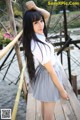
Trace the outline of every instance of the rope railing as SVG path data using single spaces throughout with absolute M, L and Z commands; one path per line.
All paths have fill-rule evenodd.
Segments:
M 26 66 L 26 64 L 24 64 L 22 69 L 20 78 L 19 85 L 16 97 L 14 104 L 12 115 L 12 119 L 10 120 L 16 120 L 17 110 L 18 112 L 18 106 L 20 98 L 21 92 L 23 86 L 24 78 L 24 74 Z M 7 45 L 4 49 L 0 51 L 0 59 L 2 59 L 7 53 L 17 42 L 21 36 L 23 32 L 22 30 L 14 39 L 14 40 Z
M 0 51 L 0 59 L 2 59 L 6 54 L 15 44 L 21 36 L 23 31 L 21 31 L 14 39 L 14 40 L 7 45 L 4 49 Z
M 20 78 L 18 89 L 15 101 L 12 114 L 12 119 L 10 120 L 16 120 L 17 110 L 18 112 L 18 106 L 20 98 L 20 94 L 21 94 L 22 87 L 24 80 L 24 74 L 26 66 L 26 64 L 24 64 L 23 67 Z

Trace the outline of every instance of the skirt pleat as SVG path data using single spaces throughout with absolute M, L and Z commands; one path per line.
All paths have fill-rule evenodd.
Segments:
M 45 67 L 40 64 L 37 68 L 36 71 L 36 73 L 34 79 L 33 79 L 31 84 L 33 96 L 34 98 L 40 101 L 47 102 L 55 102 L 59 100 L 60 100 L 60 95 L 58 90 L 51 78 L 49 73 L 48 72 Z M 62 72 L 62 68 L 63 69 L 61 65 L 60 66 L 60 62 L 59 64 L 57 61 L 55 65 L 53 65 L 53 69 L 54 69 L 57 75 L 59 81 L 63 86 L 63 79 L 66 78 L 66 76 L 65 78 Z

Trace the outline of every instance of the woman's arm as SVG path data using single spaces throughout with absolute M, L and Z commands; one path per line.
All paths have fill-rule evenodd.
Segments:
M 26 6 L 28 10 L 34 9 L 40 11 L 44 17 L 45 20 L 47 21 L 50 16 L 50 13 L 46 10 L 42 8 L 35 6 L 37 5 L 33 2 L 35 1 L 28 1 L 27 3 L 26 1 Z
M 56 72 L 55 72 L 53 67 L 50 61 L 48 62 L 47 63 L 43 65 L 47 70 L 49 73 L 52 79 L 52 80 L 56 86 L 59 91 L 62 98 L 64 99 L 68 99 L 68 95 L 64 88 L 60 83 L 56 74 Z

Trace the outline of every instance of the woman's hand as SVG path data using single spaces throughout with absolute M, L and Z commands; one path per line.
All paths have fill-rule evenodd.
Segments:
M 37 9 L 37 7 L 33 1 L 28 1 L 27 3 L 26 1 L 26 6 L 28 10 L 35 9 Z
M 64 88 L 61 92 L 60 90 L 60 94 L 62 98 L 68 100 L 69 98 L 68 94 Z

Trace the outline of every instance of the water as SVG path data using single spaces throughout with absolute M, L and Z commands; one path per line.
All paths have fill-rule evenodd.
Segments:
M 11 109 L 12 112 L 14 104 L 16 96 L 16 95 L 18 88 L 18 84 L 16 84 L 17 79 L 18 81 L 18 77 L 20 74 L 18 64 L 16 56 L 15 57 L 14 61 L 13 61 L 9 70 L 8 69 L 8 74 L 6 76 L 4 80 L 3 81 L 3 77 L 11 60 L 13 55 L 14 55 L 15 51 L 13 51 L 11 55 L 7 61 L 6 62 L 0 73 L 0 120 L 1 120 L 1 109 Z M 16 120 L 26 120 L 26 102 L 24 98 L 23 97 L 22 92 L 21 94 L 20 101 L 19 103 L 17 115 Z M 4 60 L 4 58 L 0 61 L 0 66 Z
M 5 82 L 0 82 L 0 110 L 3 109 L 11 109 L 11 113 L 12 112 L 15 100 L 17 90 L 17 86 L 13 85 L 9 85 Z M 19 103 L 17 115 L 16 120 L 26 120 L 26 103 L 22 96 L 20 98 L 20 102 Z M 1 110 L 0 112 L 0 120 L 1 120 Z

